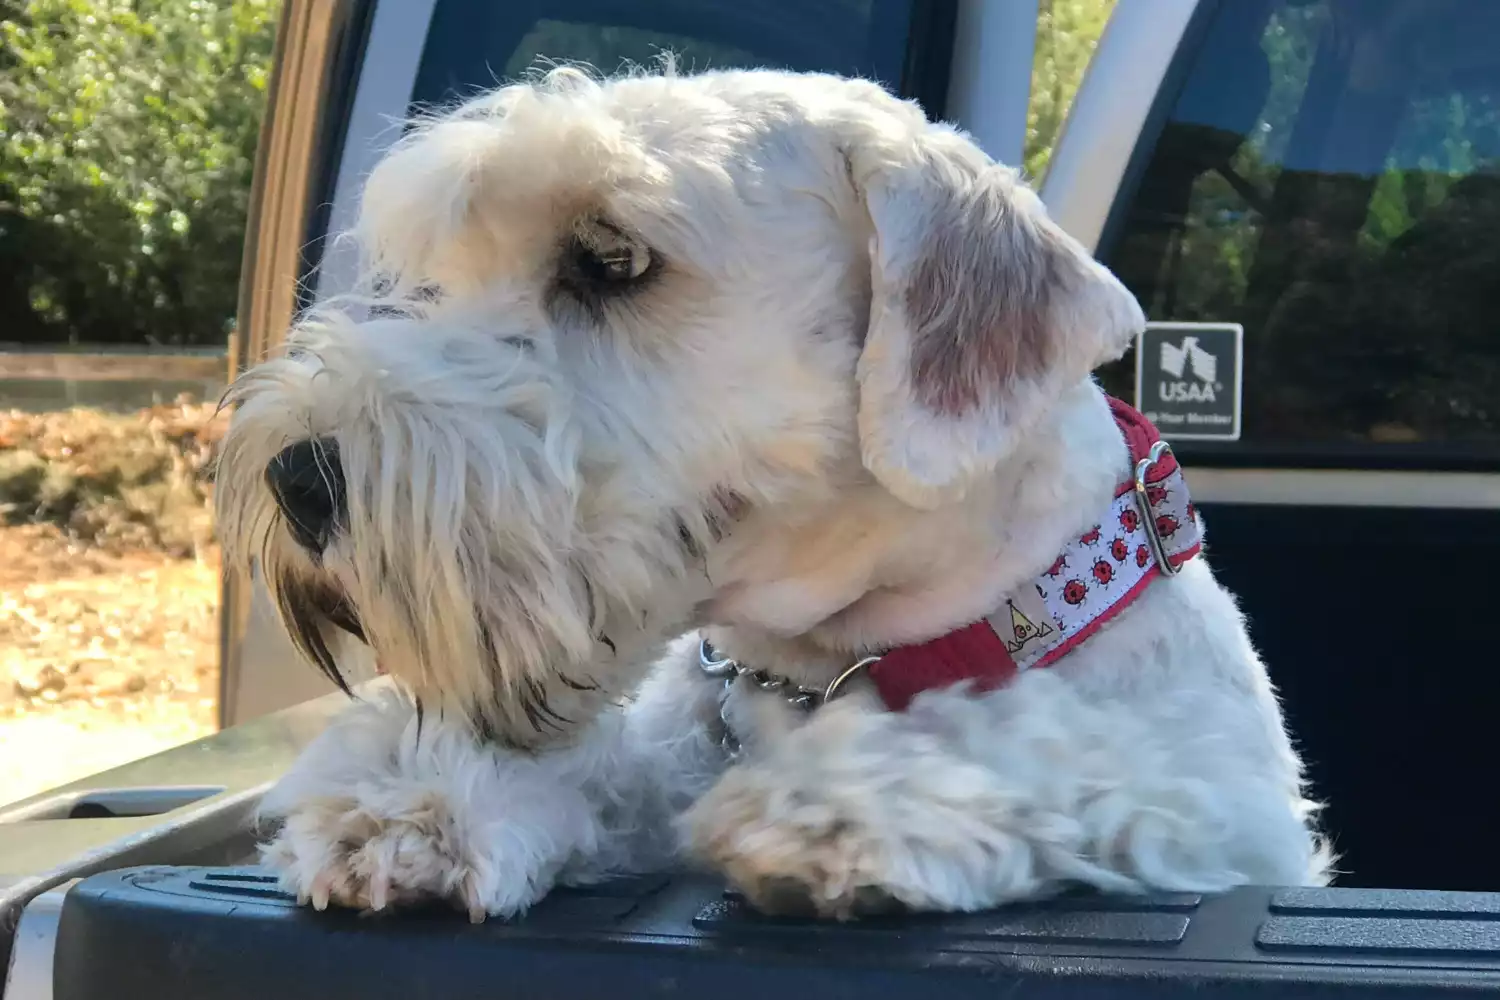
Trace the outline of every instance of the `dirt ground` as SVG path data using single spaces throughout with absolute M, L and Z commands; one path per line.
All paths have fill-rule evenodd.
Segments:
M 212 732 L 216 726 L 219 579 L 216 552 L 201 559 L 174 557 L 151 551 L 112 553 L 71 541 L 52 525 L 0 527 L 0 751 L 0 804 Z
M 81 410 L 35 417 L 0 413 L 0 474 L 0 549 L 0 805 L 209 733 L 216 729 L 219 573 L 217 548 L 204 542 L 210 501 L 205 472 L 214 432 L 211 407 L 170 405 L 119 417 Z

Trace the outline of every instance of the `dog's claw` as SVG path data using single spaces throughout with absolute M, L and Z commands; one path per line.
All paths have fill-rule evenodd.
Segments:
M 487 909 L 483 906 L 472 872 L 464 874 L 460 884 L 460 893 L 471 923 L 477 925 L 485 922 L 488 916 Z
M 378 912 L 386 910 L 389 897 L 389 879 L 383 876 L 372 879 L 369 888 L 369 908 L 373 911 Z
M 309 899 L 314 909 L 321 912 L 327 909 L 330 902 L 332 877 L 326 874 L 322 874 L 315 879 L 309 891 Z

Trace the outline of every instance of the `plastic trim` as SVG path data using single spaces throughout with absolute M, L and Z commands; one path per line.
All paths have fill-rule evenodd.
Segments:
M 63 907 L 68 891 L 80 880 L 73 880 L 35 897 L 22 913 L 16 931 L 6 978 L 0 985 L 0 996 L 7 1000 L 53 1000 L 54 960 Z
M 945 116 L 965 129 L 994 160 L 1014 166 L 1022 163 L 1035 47 L 1038 0 L 959 0 L 954 36 Z
M 361 74 L 354 92 L 342 144 L 342 155 L 332 186 L 331 206 L 327 215 L 327 234 L 345 233 L 354 227 L 359 205 L 359 195 L 365 180 L 388 148 L 401 136 L 424 46 L 415 41 L 426 37 L 437 0 L 403 0 L 379 5 L 372 20 L 365 52 L 365 62 L 373 71 Z M 352 247 L 335 240 L 326 245 L 316 281 L 317 299 L 324 299 L 349 290 L 354 282 L 356 261 Z
M 1452 473 L 1252 468 L 1244 470 L 1186 465 L 1186 476 L 1190 490 L 1196 502 L 1256 505 L 1422 509 L 1500 510 L 1500 475 L 1456 472 Z
M 1092 252 L 1096 250 L 1156 101 L 1200 0 L 1119 0 L 1081 83 L 1050 162 L 1041 195 L 1054 220 Z

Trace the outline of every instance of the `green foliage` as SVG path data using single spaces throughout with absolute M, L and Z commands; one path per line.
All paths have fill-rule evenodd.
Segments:
M 1115 4 L 1115 0 L 1040 0 L 1023 166 L 1029 178 L 1040 179 L 1043 175 L 1073 99 Z
M 233 317 L 256 141 L 271 65 L 277 0 L 0 0 L 0 315 L 4 339 L 49 343 L 222 344 Z

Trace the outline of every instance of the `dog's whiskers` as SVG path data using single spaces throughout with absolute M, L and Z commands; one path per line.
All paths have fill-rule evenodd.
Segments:
M 353 693 L 341 671 L 322 631 L 322 625 L 326 619 L 322 611 L 304 591 L 302 583 L 288 574 L 281 577 L 274 589 L 278 606 L 292 642 L 322 673 L 344 693 L 352 697 Z
M 546 731 L 561 732 L 573 724 L 572 720 L 558 713 L 551 707 L 545 690 L 536 679 L 527 677 L 524 681 L 521 699 L 524 712 L 528 720 L 539 735 Z
M 334 509 L 335 518 L 334 528 L 343 528 L 338 522 L 340 514 L 337 498 L 342 495 L 341 472 L 332 468 L 322 438 L 309 434 L 313 453 L 315 466 L 328 496 L 335 498 Z M 331 461 L 337 461 L 336 457 Z

